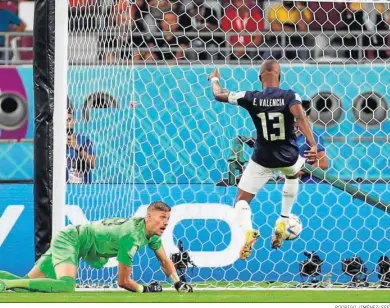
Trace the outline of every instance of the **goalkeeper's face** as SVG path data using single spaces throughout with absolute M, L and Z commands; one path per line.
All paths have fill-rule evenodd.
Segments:
M 151 232 L 156 235 L 161 236 L 165 230 L 168 225 L 169 220 L 170 216 L 170 212 L 163 211 L 159 210 L 153 210 L 148 213 L 149 227 L 150 232 Z

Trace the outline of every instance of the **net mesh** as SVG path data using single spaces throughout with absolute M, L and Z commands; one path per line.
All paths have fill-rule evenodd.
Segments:
M 282 178 L 276 173 L 251 203 L 253 227 L 260 230 L 261 236 L 247 262 L 238 259 L 244 236 L 232 209 L 237 190 L 236 184 L 252 152 L 251 138 L 255 137 L 255 129 L 248 114 L 237 107 L 214 102 L 207 77 L 215 64 L 220 67 L 223 86 L 232 91 L 261 89 L 257 71 L 264 59 L 276 58 L 282 65 L 281 88 L 295 90 L 310 106 L 310 120 L 328 159 L 327 172 L 382 200 L 389 200 L 389 132 L 388 110 L 390 75 L 387 63 L 389 55 L 389 5 L 385 3 L 366 3 L 233 0 L 229 1 L 105 0 L 91 0 L 73 2 L 69 8 L 68 134 L 67 201 L 67 222 L 75 224 L 117 216 L 144 215 L 146 205 L 153 201 L 162 200 L 173 206 L 170 225 L 162 239 L 168 255 L 182 256 L 179 268 L 188 281 L 200 287 L 295 287 L 314 280 L 325 286 L 345 286 L 353 278 L 343 272 L 344 259 L 360 256 L 364 263 L 354 280 L 356 285 L 366 280 L 373 286 L 379 286 L 377 262 L 382 255 L 389 254 L 390 241 L 386 234 L 390 219 L 389 214 L 326 183 L 313 179 L 303 179 L 293 211 L 302 220 L 303 230 L 298 239 L 286 242 L 281 250 L 271 250 L 270 243 L 274 225 L 281 209 Z M 94 269 L 84 263 L 79 266 L 78 281 L 80 287 L 116 287 L 116 261 L 111 259 L 104 269 Z M 134 261 L 133 278 L 142 283 L 166 280 L 152 251 L 147 249 L 138 253 Z M 314 252 L 322 261 L 319 275 L 302 275 L 299 264 L 306 259 L 305 251 Z M 193 263 L 179 254 L 179 240 Z

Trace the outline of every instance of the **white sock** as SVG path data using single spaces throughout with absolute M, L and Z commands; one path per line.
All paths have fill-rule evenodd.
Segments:
M 282 206 L 281 219 L 285 221 L 287 221 L 289 216 L 291 213 L 292 208 L 297 196 L 299 187 L 299 182 L 298 178 L 296 179 L 286 179 L 283 188 L 282 202 Z
M 247 231 L 252 229 L 251 210 L 247 201 L 243 200 L 239 200 L 235 205 L 236 216 L 239 223 L 239 224 L 244 231 Z

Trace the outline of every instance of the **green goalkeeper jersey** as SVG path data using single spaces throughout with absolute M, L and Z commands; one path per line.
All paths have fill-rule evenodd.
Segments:
M 133 258 L 136 252 L 148 245 L 152 250 L 158 250 L 161 246 L 161 238 L 155 235 L 148 239 L 145 232 L 145 218 L 114 218 L 106 219 L 88 224 L 77 226 L 80 240 L 80 255 L 87 263 L 96 268 L 101 268 L 107 263 L 109 258 L 117 257 L 118 262 L 130 267 L 133 263 Z

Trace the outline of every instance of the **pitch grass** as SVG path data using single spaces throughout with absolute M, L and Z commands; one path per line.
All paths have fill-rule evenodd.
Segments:
M 345 290 L 341 291 L 325 290 L 260 290 L 262 291 L 254 290 L 243 291 L 237 290 L 226 290 L 224 291 L 196 291 L 190 294 L 182 294 L 172 291 L 168 291 L 161 293 L 138 294 L 127 292 L 111 292 L 107 291 L 101 292 L 79 292 L 68 294 L 19 293 L 0 293 L 0 303 L 9 302 L 34 302 L 38 303 L 49 302 L 107 302 L 137 302 L 160 303 L 168 302 L 193 303 L 206 302 L 210 303 L 217 302 L 224 302 L 270 303 L 277 302 L 288 303 L 292 302 L 325 303 L 390 303 L 390 290 Z

